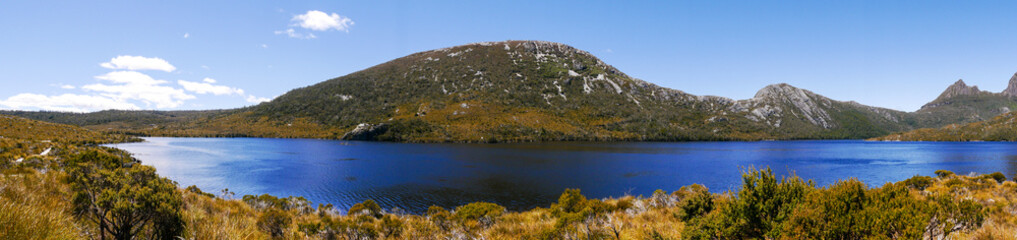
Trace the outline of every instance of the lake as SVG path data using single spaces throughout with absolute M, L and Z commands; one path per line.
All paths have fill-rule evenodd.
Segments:
M 144 142 L 112 145 L 130 152 L 145 164 L 156 167 L 159 174 L 178 182 L 182 187 L 196 185 L 205 191 L 217 194 L 225 187 L 239 196 L 266 193 L 278 196 L 303 196 L 315 203 L 332 203 L 343 210 L 366 199 L 374 199 L 384 208 L 398 208 L 416 213 L 424 212 L 431 205 L 452 207 L 478 201 L 494 202 L 513 210 L 526 210 L 536 207 L 548 207 L 567 188 L 580 188 L 586 197 L 599 198 L 632 195 L 649 195 L 656 189 L 671 191 L 695 183 L 704 184 L 713 192 L 737 190 L 741 185 L 740 172 L 749 166 L 770 167 L 781 176 L 794 172 L 801 177 L 815 180 L 819 186 L 826 186 L 840 179 L 857 178 L 872 186 L 904 180 L 917 174 L 931 176 L 935 170 L 944 169 L 960 174 L 1002 172 L 1010 178 L 1017 170 L 1017 143 L 989 142 L 944 143 L 924 142 L 802 141 L 653 143 L 649 142 L 588 143 L 474 144 L 422 144 L 296 139 L 216 138 L 153 138 Z

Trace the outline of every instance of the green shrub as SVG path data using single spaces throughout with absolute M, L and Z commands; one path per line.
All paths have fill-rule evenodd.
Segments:
M 924 191 L 925 189 L 933 184 L 933 179 L 932 177 L 916 175 L 915 176 L 904 181 L 904 184 L 910 188 L 915 189 L 920 191 Z
M 292 222 L 291 216 L 284 211 L 274 208 L 270 208 L 261 214 L 257 219 L 256 223 L 259 229 L 270 234 L 274 238 L 282 238 Z
M 191 185 L 186 188 L 185 191 L 208 197 L 211 198 L 215 198 L 216 196 L 210 193 L 208 193 L 204 192 L 195 185 Z
M 354 204 L 349 210 L 347 214 L 350 215 L 364 214 L 378 218 L 382 218 L 382 210 L 380 206 L 374 201 L 369 199 L 361 203 Z
M 382 219 L 381 229 L 385 234 L 386 237 L 392 238 L 399 237 L 402 232 L 403 225 L 403 221 L 398 218 L 391 215 L 385 215 Z
M 485 225 L 491 224 L 494 220 L 505 212 L 505 208 L 497 204 L 484 202 L 475 202 L 455 208 L 455 217 L 461 221 L 477 221 Z
M 428 218 L 430 220 L 441 229 L 447 232 L 452 228 L 453 218 L 450 212 L 443 208 L 439 206 L 432 206 L 428 208 L 426 215 Z
M 999 183 L 1002 183 L 1007 180 L 1004 174 L 1000 172 L 993 172 L 995 173 L 988 174 L 988 177 L 992 179 L 993 179 Z
M 821 189 L 809 193 L 806 201 L 795 209 L 788 220 L 781 227 L 783 236 L 795 239 L 861 239 L 867 230 L 862 227 L 863 223 L 859 222 L 865 209 L 870 202 L 866 185 L 855 179 L 845 181 L 839 181 L 826 189 Z
M 940 178 L 944 178 L 949 177 L 955 175 L 952 171 L 944 170 L 936 170 L 934 173 Z
M 770 168 L 763 170 L 750 169 L 743 173 L 743 184 L 741 189 L 737 194 L 730 207 L 725 209 L 724 215 L 725 219 L 723 224 L 732 238 L 776 238 L 781 235 L 779 226 L 790 216 L 791 212 L 805 197 L 814 187 L 814 183 L 810 181 L 807 182 L 796 176 L 783 178 L 779 183 Z
M 99 227 L 99 235 L 104 238 L 107 234 L 111 237 L 117 239 L 147 238 L 158 239 L 173 239 L 181 234 L 184 226 L 180 216 L 180 209 L 183 201 L 174 181 L 157 176 L 154 168 L 136 163 L 135 159 L 93 150 L 73 157 L 69 160 L 68 178 L 73 194 L 73 207 L 75 213 Z
M 680 217 L 683 221 L 687 221 L 693 218 L 701 216 L 713 210 L 714 206 L 713 197 L 706 187 L 696 184 L 689 187 L 683 187 L 677 192 L 682 192 L 685 194 L 681 194 L 683 197 L 679 206 L 681 206 L 681 212 Z

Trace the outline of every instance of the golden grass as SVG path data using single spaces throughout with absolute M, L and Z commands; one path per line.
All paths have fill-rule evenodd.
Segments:
M 15 175 L 0 175 L 0 239 L 76 239 L 83 238 L 82 228 L 70 213 L 70 202 L 67 187 L 58 181 L 59 173 L 38 174 L 31 173 Z

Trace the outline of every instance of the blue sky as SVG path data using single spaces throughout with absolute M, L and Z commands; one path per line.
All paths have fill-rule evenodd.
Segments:
M 65 1 L 3 1 L 0 8 L 0 72 L 0 109 L 92 111 L 105 108 L 154 109 L 166 110 L 230 108 L 248 106 L 298 88 L 343 75 L 419 51 L 483 41 L 520 40 L 558 41 L 590 52 L 632 76 L 697 95 L 715 95 L 738 99 L 751 98 L 758 89 L 772 83 L 788 83 L 836 99 L 914 112 L 959 78 L 988 91 L 1001 91 L 1017 69 L 1017 3 L 1004 1 L 783 1 L 779 4 L 757 1 L 669 1 L 665 2 L 573 1 L 412 1 L 306 2 L 284 1 Z

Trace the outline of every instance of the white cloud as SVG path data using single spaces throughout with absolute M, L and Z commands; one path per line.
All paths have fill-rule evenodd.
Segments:
M 51 84 L 48 86 L 57 87 L 63 89 L 75 89 L 76 87 L 72 85 L 59 83 L 60 84 Z
M 101 83 L 86 85 L 81 88 L 90 91 L 99 92 L 99 95 L 107 97 L 120 102 L 125 102 L 129 100 L 138 100 L 150 106 L 154 104 L 156 108 L 174 108 L 182 105 L 185 100 L 195 99 L 195 96 L 186 94 L 183 90 L 161 85 L 168 82 L 161 80 L 157 80 L 147 75 L 138 72 L 128 71 L 117 71 L 94 77 L 99 80 L 104 80 L 117 84 L 115 85 L 109 85 Z
M 119 83 L 141 85 L 156 85 L 166 83 L 166 81 L 161 80 L 157 80 L 153 78 L 148 75 L 138 72 L 132 71 L 113 71 L 99 76 L 95 76 L 95 78 L 101 80 L 106 80 L 115 83 Z
M 313 39 L 317 37 L 312 33 L 297 33 L 294 29 L 290 28 L 291 29 L 277 31 L 273 32 L 277 35 L 286 35 L 291 38 L 308 39 Z
M 294 16 L 291 21 L 295 22 L 293 25 L 316 31 L 322 31 L 335 30 L 348 32 L 349 28 L 355 23 L 349 18 L 341 16 L 336 13 L 328 14 L 324 12 L 316 10 L 311 10 L 304 14 Z
M 183 38 L 186 38 L 184 39 L 189 38 L 190 34 L 189 36 L 189 33 L 185 33 L 183 36 Z
M 193 82 L 181 80 L 178 80 L 177 83 L 182 86 L 185 90 L 199 94 L 229 95 L 243 95 L 244 93 L 243 89 L 236 88 L 220 85 L 215 85 L 209 84 L 217 82 L 213 79 L 209 78 L 205 78 L 202 82 Z
M 261 47 L 264 48 L 268 48 L 268 45 L 266 44 L 261 44 Z
M 107 97 L 91 95 L 66 94 L 55 96 L 48 96 L 37 94 L 23 93 L 10 97 L 5 100 L 0 100 L 0 104 L 7 107 L 18 110 L 25 110 L 38 109 L 50 111 L 79 112 L 86 112 L 110 109 L 132 110 L 136 110 L 141 108 L 129 103 L 115 100 Z
M 255 103 L 255 104 L 264 102 L 268 102 L 272 100 L 273 99 L 267 98 L 257 97 L 252 95 L 248 95 L 248 96 L 246 99 L 247 102 L 251 103 Z
M 244 90 L 227 86 L 215 85 L 218 81 L 208 78 L 193 82 L 181 80 L 176 82 L 181 86 L 172 86 L 169 81 L 161 80 L 135 70 L 159 70 L 170 72 L 177 70 L 163 59 L 131 56 L 118 56 L 109 62 L 101 63 L 101 67 L 126 70 L 116 70 L 93 77 L 97 82 L 79 87 L 62 83 L 50 84 L 50 86 L 80 92 L 57 95 L 46 95 L 30 93 L 22 93 L 0 100 L 0 109 L 33 110 L 40 110 L 74 112 L 88 112 L 111 109 L 131 110 L 148 109 L 164 109 L 181 107 L 189 100 L 198 99 L 190 93 L 199 94 L 231 95 L 249 102 L 258 103 L 272 100 L 268 98 L 261 98 L 245 94 Z M 206 65 L 201 68 L 209 69 Z
M 101 63 L 100 66 L 111 69 L 143 70 L 159 70 L 167 72 L 173 72 L 176 68 L 163 59 L 157 58 L 148 58 L 141 56 L 134 56 L 122 55 L 114 58 L 109 62 Z
M 207 65 L 203 65 L 200 67 L 206 70 L 210 70 L 210 66 L 209 68 Z

